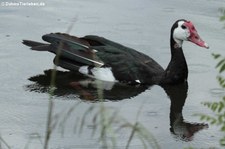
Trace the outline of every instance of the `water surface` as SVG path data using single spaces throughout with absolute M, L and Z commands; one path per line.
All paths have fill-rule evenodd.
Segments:
M 118 84 L 111 86 L 107 84 L 104 92 L 105 106 L 118 110 L 120 115 L 129 121 L 135 122 L 137 113 L 142 106 L 142 109 L 138 119 L 155 137 L 161 148 L 182 148 L 190 146 L 201 148 L 207 148 L 211 146 L 219 148 L 218 140 L 222 135 L 215 126 L 207 125 L 200 121 L 198 117 L 192 115 L 196 113 L 212 114 L 209 110 L 201 104 L 201 102 L 219 100 L 222 95 L 215 92 L 219 87 L 216 80 L 217 73 L 214 67 L 216 63 L 210 53 L 224 53 L 225 30 L 222 29 L 223 24 L 217 20 L 219 16 L 218 9 L 225 6 L 225 0 L 200 0 L 193 2 L 178 0 L 167 1 L 141 0 L 137 1 L 133 0 L 101 0 L 97 1 L 89 0 L 63 1 L 56 0 L 45 2 L 46 6 L 40 7 L 17 6 L 12 7 L 0 6 L 0 69 L 0 83 L 0 107 L 1 111 L 0 118 L 0 135 L 14 149 L 20 149 L 29 144 L 32 149 L 41 148 L 45 134 L 48 106 L 48 88 L 50 70 L 53 66 L 52 61 L 54 56 L 50 53 L 30 51 L 27 47 L 21 44 L 22 39 L 29 39 L 41 41 L 41 35 L 52 32 L 65 32 L 75 19 L 74 25 L 70 33 L 79 36 L 94 34 L 105 37 L 136 49 L 149 55 L 165 68 L 170 60 L 169 40 L 170 26 L 178 19 L 182 18 L 193 21 L 201 37 L 210 44 L 210 49 L 206 50 L 189 43 L 184 43 L 184 50 L 189 68 L 189 74 L 188 83 L 177 87 L 167 87 L 151 86 L 143 87 L 137 86 L 131 87 Z M 98 93 L 94 84 L 85 87 L 77 86 L 77 82 L 87 78 L 60 69 L 56 93 L 54 97 L 54 115 L 59 115 L 61 122 L 69 109 L 76 106 L 76 108 L 65 124 L 65 131 L 63 135 L 60 128 L 55 129 L 49 144 L 51 148 L 63 149 L 86 148 L 100 148 L 97 135 L 93 137 L 90 135 L 93 129 L 91 114 L 85 125 L 81 135 L 74 131 L 74 127 L 88 108 L 93 105 L 98 106 L 97 97 Z M 117 148 L 125 148 L 130 131 L 124 130 L 117 134 Z M 130 148 L 143 148 L 142 143 L 135 137 Z M 37 138 L 37 134 L 41 136 L 42 144 Z

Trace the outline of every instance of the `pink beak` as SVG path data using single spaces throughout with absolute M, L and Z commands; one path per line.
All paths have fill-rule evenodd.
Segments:
M 197 31 L 192 23 L 193 22 L 188 21 L 183 24 L 188 28 L 190 32 L 190 36 L 188 37 L 188 41 L 192 42 L 196 44 L 201 47 L 207 48 L 208 49 L 209 47 L 207 43 L 201 39 L 197 32 Z

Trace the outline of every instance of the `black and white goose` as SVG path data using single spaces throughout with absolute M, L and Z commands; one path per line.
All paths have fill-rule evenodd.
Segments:
M 93 78 L 105 81 L 118 82 L 147 84 L 177 84 L 186 81 L 188 76 L 188 70 L 187 65 L 182 48 L 183 41 L 190 41 L 202 47 L 209 48 L 209 47 L 199 36 L 192 22 L 182 19 L 176 21 L 171 28 L 170 47 L 171 45 L 171 61 L 165 70 L 155 61 L 153 59 L 146 55 L 133 49 L 101 37 L 90 35 L 80 38 L 61 33 L 52 33 L 42 36 L 42 40 L 49 42 L 50 44 L 35 42 L 37 41 L 23 40 L 23 44 L 30 46 L 32 50 L 41 51 L 48 51 L 56 54 L 59 53 L 59 61 L 54 60 L 55 64 L 71 71 L 76 71 Z

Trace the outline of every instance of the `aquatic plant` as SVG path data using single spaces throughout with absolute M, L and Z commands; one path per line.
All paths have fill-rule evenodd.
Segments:
M 81 135 L 83 131 L 86 126 L 91 126 L 92 131 L 90 133 L 91 137 L 97 136 L 98 140 L 102 148 L 117 148 L 117 135 L 124 131 L 129 133 L 125 136 L 127 136 L 127 140 L 126 144 L 124 148 L 128 149 L 130 146 L 132 140 L 137 136 L 142 143 L 143 148 L 148 148 L 159 149 L 160 147 L 153 135 L 138 121 L 138 118 L 141 113 L 142 108 L 144 104 L 142 104 L 136 114 L 136 118 L 134 122 L 130 122 L 120 115 L 120 111 L 116 108 L 106 106 L 104 102 L 99 102 L 91 104 L 81 115 L 81 119 L 77 118 L 73 125 L 74 125 L 73 132 Z M 56 116 L 60 119 L 57 120 L 59 129 L 63 135 L 66 129 L 72 129 L 66 127 L 67 121 L 68 123 L 70 118 L 78 113 L 76 107 L 83 102 L 78 102 L 62 114 L 61 112 L 60 116 Z
M 225 146 L 225 96 L 224 96 L 218 101 L 211 102 L 207 102 L 201 103 L 205 106 L 210 109 L 213 113 L 213 115 L 199 114 L 195 114 L 201 117 L 200 118 L 200 119 L 206 121 L 210 122 L 211 125 L 218 125 L 216 126 L 220 127 L 220 131 L 224 133 L 224 135 L 220 140 L 220 144 L 221 146 Z M 221 87 L 223 92 L 225 93 L 225 78 L 224 74 L 225 70 L 225 57 L 219 54 L 212 54 L 215 59 L 218 60 L 216 67 L 219 72 L 218 76 L 217 77 L 218 82 L 220 86 Z
M 216 125 L 221 128 L 220 129 L 221 132 L 224 133 L 224 135 L 220 140 L 220 144 L 221 146 L 225 146 L 225 97 L 224 95 L 219 101 L 211 102 L 203 102 L 202 104 L 208 108 L 213 112 L 213 115 L 199 114 L 195 114 L 198 116 L 200 116 L 200 119 L 206 121 L 210 122 L 211 125 Z M 213 52 L 212 57 L 213 55 L 214 59 L 218 61 L 216 68 L 217 69 L 219 74 L 218 73 L 217 79 L 222 91 L 225 93 L 225 75 L 224 77 L 225 69 L 225 56 L 224 56 L 220 54 L 214 54 Z M 219 10 L 221 13 L 220 21 L 225 21 L 225 8 L 220 8 Z
M 52 121 L 53 109 L 54 103 L 52 99 L 53 99 L 54 92 L 56 88 L 55 87 L 56 74 L 57 70 L 57 65 L 54 65 L 53 64 L 53 69 L 51 77 L 50 87 L 49 92 L 49 97 L 48 101 L 49 101 L 48 107 L 47 120 L 46 129 L 46 133 L 44 143 L 44 149 L 48 149 L 48 146 L 51 135 L 52 132 L 54 127 L 53 128 Z M 55 62 L 56 60 L 56 64 L 59 62 L 60 50 L 60 49 L 63 45 L 61 41 L 60 44 L 57 50 L 56 57 Z M 68 28 L 66 32 L 68 33 L 72 30 L 73 26 L 77 20 L 77 17 L 73 17 L 75 18 L 73 19 L 71 24 Z
M 225 21 L 225 8 L 220 8 L 219 10 L 222 15 L 221 14 L 220 21 Z M 225 27 L 225 26 L 224 25 L 224 27 Z
M 2 149 L 4 145 L 7 149 L 11 149 L 10 145 L 3 139 L 1 135 L 0 136 L 0 149 Z

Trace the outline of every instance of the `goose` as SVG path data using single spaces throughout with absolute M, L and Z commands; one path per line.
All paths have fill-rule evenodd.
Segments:
M 178 84 L 187 81 L 188 75 L 188 69 L 185 57 L 182 48 L 183 41 L 189 41 L 197 45 L 208 49 L 209 47 L 207 43 L 201 39 L 193 23 L 184 19 L 179 19 L 172 25 L 170 39 L 171 59 L 166 69 L 161 66 L 154 60 L 150 57 L 138 51 L 102 37 L 93 35 L 89 35 L 82 37 L 71 36 L 71 35 L 64 33 L 51 33 L 42 36 L 42 39 L 49 43 L 44 43 L 28 40 L 23 40 L 23 44 L 30 46 L 32 50 L 39 51 L 48 51 L 57 55 L 54 59 L 54 64 L 70 71 L 75 71 L 92 78 L 99 80 L 111 82 L 120 82 L 130 84 L 146 84 L 150 85 L 155 84 L 161 85 L 166 84 Z

